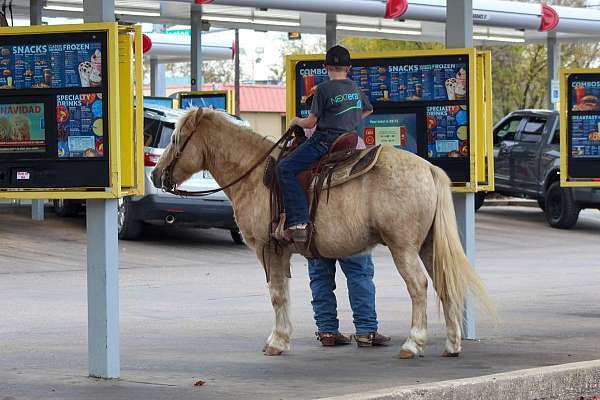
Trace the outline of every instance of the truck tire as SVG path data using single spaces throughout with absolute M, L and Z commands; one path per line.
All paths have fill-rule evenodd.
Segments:
M 485 201 L 486 196 L 486 192 L 479 192 L 475 193 L 475 211 L 478 211 L 483 205 Z
M 126 196 L 125 198 L 119 199 L 117 219 L 118 229 L 118 238 L 122 240 L 135 240 L 141 235 L 143 228 L 143 221 L 135 220 L 131 211 L 131 200 Z
M 78 215 L 81 210 L 81 201 L 77 200 L 63 200 L 57 199 L 59 200 L 53 200 L 53 210 L 57 216 L 62 217 L 74 217 L 78 216 Z
M 580 209 L 575 202 L 571 190 L 560 187 L 560 182 L 557 181 L 551 184 L 546 193 L 545 200 L 545 214 L 547 220 L 551 227 L 562 229 L 570 229 L 576 224 L 580 211 Z

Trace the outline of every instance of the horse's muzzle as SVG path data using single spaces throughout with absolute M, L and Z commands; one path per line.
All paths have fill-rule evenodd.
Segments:
M 161 189 L 163 188 L 163 171 L 159 170 L 158 168 L 154 168 L 151 174 L 151 178 L 152 182 L 156 188 Z

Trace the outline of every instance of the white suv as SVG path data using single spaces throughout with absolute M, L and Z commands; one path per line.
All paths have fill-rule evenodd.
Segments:
M 144 163 L 145 195 L 128 197 L 119 200 L 118 220 L 119 238 L 130 240 L 138 238 L 141 234 L 145 223 L 171 225 L 185 225 L 202 228 L 220 228 L 230 230 L 232 238 L 236 243 L 241 244 L 243 240 L 234 219 L 233 210 L 230 202 L 223 191 L 204 197 L 183 197 L 164 192 L 160 189 L 154 187 L 151 178 L 151 173 L 167 145 L 171 142 L 171 137 L 175 128 L 176 123 L 186 111 L 155 107 L 144 107 Z M 213 189 L 219 186 L 206 170 L 193 175 L 190 179 L 180 186 L 181 190 L 196 191 Z M 81 202 L 66 202 L 55 202 L 55 209 L 59 215 L 66 216 L 77 212 L 81 206 Z M 230 116 L 242 125 L 248 126 L 247 122 L 236 117 Z

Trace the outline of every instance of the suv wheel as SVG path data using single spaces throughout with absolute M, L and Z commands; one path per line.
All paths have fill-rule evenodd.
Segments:
M 81 202 L 76 200 L 66 200 L 58 199 L 53 201 L 53 209 L 56 215 L 60 217 L 74 217 L 78 215 L 81 209 Z
M 233 240 L 235 244 L 241 245 L 245 244 L 244 240 L 239 229 L 235 228 L 237 229 L 231 229 L 230 231 L 232 239 Z
M 564 189 L 560 187 L 560 182 L 557 181 L 551 184 L 546 193 L 544 202 L 545 204 L 545 214 L 548 222 L 553 228 L 568 229 L 572 227 L 576 224 L 580 212 L 579 208 L 575 202 L 572 193 L 570 189 Z
M 142 222 L 138 220 L 134 220 L 132 216 L 130 197 L 126 197 L 119 199 L 117 219 L 118 229 L 118 235 L 119 239 L 128 240 L 133 240 L 138 238 L 141 234 L 143 226 Z

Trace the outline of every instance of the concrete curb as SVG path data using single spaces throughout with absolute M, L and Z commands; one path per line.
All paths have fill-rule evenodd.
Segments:
M 391 388 L 377 391 L 328 398 L 323 400 L 467 400 L 473 399 L 498 400 L 563 400 L 578 399 L 592 400 L 600 397 L 600 360 L 588 361 L 514 371 L 478 377 Z
M 486 199 L 484 203 L 483 207 L 490 206 L 509 206 L 528 207 L 539 208 L 538 202 L 534 200 L 518 199 L 502 199 L 496 200 L 490 199 Z

